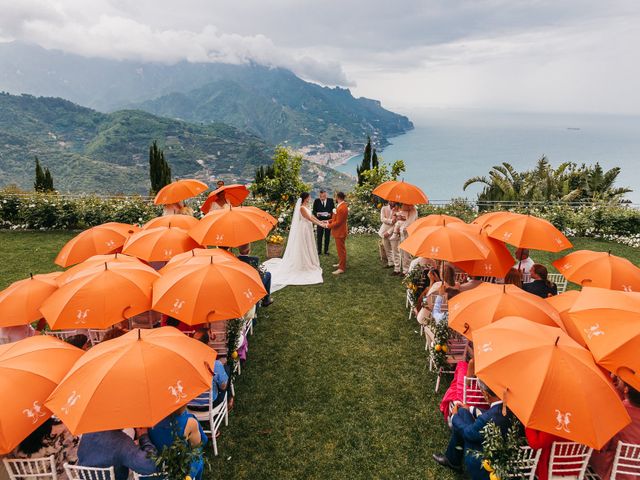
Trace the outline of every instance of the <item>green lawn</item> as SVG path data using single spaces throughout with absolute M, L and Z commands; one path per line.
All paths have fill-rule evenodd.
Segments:
M 289 287 L 273 295 L 276 301 L 259 320 L 250 342 L 249 361 L 236 383 L 237 400 L 227 428 L 223 428 L 219 442 L 220 456 L 212 460 L 210 478 L 258 479 L 429 478 L 457 478 L 434 464 L 430 453 L 444 448 L 448 435 L 437 406 L 444 389 L 434 395 L 434 377 L 427 369 L 423 341 L 418 335 L 415 321 L 408 322 L 404 306 L 404 292 L 397 277 L 391 277 L 377 260 L 377 239 L 373 237 L 353 237 L 348 240 L 349 268 L 347 273 L 337 278 L 330 274 L 335 257 L 322 257 L 326 283 L 318 286 Z M 0 273 L 0 288 L 33 272 L 51 271 L 55 254 L 72 233 L 0 232 L 2 269 Z M 630 247 L 587 239 L 576 239 L 576 248 L 610 250 L 640 264 L 640 252 Z M 532 252 L 534 260 L 550 265 L 551 260 L 562 255 Z

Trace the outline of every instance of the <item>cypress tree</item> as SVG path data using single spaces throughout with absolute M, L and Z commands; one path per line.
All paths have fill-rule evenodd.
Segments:
M 379 162 L 378 157 L 376 151 L 376 149 L 373 149 L 372 160 L 372 169 L 375 169 L 379 167 Z
M 45 167 L 44 174 L 44 191 L 47 192 L 53 192 L 54 188 L 52 176 L 48 167 Z
M 165 159 L 163 150 L 159 148 L 155 139 L 149 149 L 149 172 L 151 184 L 151 189 L 152 193 L 157 193 L 162 188 L 171 182 L 171 169 L 168 163 Z
M 363 159 L 360 166 L 356 168 L 357 175 L 358 185 L 362 185 L 364 181 L 362 174 L 366 171 L 371 170 L 372 165 L 371 162 L 372 158 L 371 143 L 371 138 L 368 136 L 368 140 L 364 150 Z
M 45 176 L 39 161 L 38 157 L 36 155 L 35 160 L 35 176 L 34 189 L 36 192 L 40 192 L 44 191 L 45 187 Z

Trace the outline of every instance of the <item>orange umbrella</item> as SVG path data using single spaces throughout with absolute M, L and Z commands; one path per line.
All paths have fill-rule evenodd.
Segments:
M 459 294 L 448 301 L 449 317 L 449 326 L 471 339 L 473 332 L 506 316 L 521 316 L 540 324 L 557 327 L 561 326 L 560 316 L 554 308 L 538 296 L 528 293 L 514 285 L 504 285 L 483 283 L 477 287 Z
M 587 345 L 579 331 L 569 317 L 569 311 L 573 306 L 578 297 L 580 292 L 576 290 L 569 290 L 560 294 L 545 298 L 544 300 L 555 308 L 559 312 L 564 331 L 575 341 L 586 349 Z
M 0 327 L 5 327 L 25 325 L 40 319 L 42 316 L 39 309 L 42 304 L 51 294 L 57 290 L 58 286 L 56 279 L 62 272 L 54 272 L 54 273 L 39 275 L 31 275 L 30 278 L 15 282 L 1 292 L 0 293 Z
M 593 287 L 584 287 L 573 306 L 569 311 L 569 317 L 584 339 L 598 364 L 617 375 L 635 388 L 640 390 L 640 322 L 640 293 L 631 293 Z
M 627 259 L 613 255 L 609 252 L 598 252 L 587 250 L 577 250 L 553 262 L 554 266 L 570 281 L 577 284 L 626 291 L 633 291 L 640 292 L 640 269 Z
M 171 214 L 173 215 L 168 215 L 157 217 L 149 221 L 142 227 L 144 230 L 157 227 L 176 227 L 181 228 L 187 231 L 197 225 L 198 219 L 190 215 L 178 214 Z
M 87 229 L 76 236 L 66 243 L 60 251 L 54 262 L 61 267 L 66 267 L 83 261 L 94 255 L 103 254 L 111 254 L 120 250 L 129 236 L 141 229 L 132 225 L 114 222 L 110 222 Z
M 546 251 L 557 252 L 572 247 L 571 242 L 554 226 L 546 220 L 533 216 L 514 213 L 510 213 L 506 215 L 493 216 L 486 225 L 487 231 L 490 237 L 503 241 L 519 248 L 526 248 Z
M 454 262 L 486 258 L 489 253 L 489 248 L 482 240 L 477 229 L 468 225 L 454 222 L 441 226 L 424 227 L 417 230 L 399 245 L 401 249 L 415 256 Z
M 84 354 L 75 364 L 46 402 L 46 406 L 76 435 L 83 433 L 117 429 L 152 426 L 203 392 L 211 388 L 212 374 L 211 369 L 217 353 L 208 346 L 185 335 L 173 327 L 162 327 L 157 329 L 147 330 L 135 329 L 120 337 L 97 345 Z
M 211 262 L 210 258 L 213 257 L 213 262 L 219 264 L 222 262 L 240 262 L 236 256 L 226 250 L 218 248 L 214 249 L 207 249 L 197 248 L 190 251 L 174 256 L 159 272 L 164 274 L 174 267 L 185 265 L 190 265 L 210 263 Z
M 390 181 L 384 182 L 376 187 L 372 192 L 372 194 L 389 201 L 400 203 L 413 205 L 422 204 L 426 204 L 429 202 L 427 196 L 419 187 L 403 181 Z
M 134 256 L 149 262 L 160 262 L 167 261 L 174 255 L 190 250 L 199 246 L 188 234 L 186 230 L 175 227 L 155 227 L 143 230 L 133 235 L 128 239 L 123 248 L 123 253 Z
M 267 293 L 256 269 L 245 263 L 238 260 L 230 261 L 224 258 L 204 258 L 204 263 L 177 266 L 165 271 L 161 278 L 155 282 L 153 296 L 153 309 L 175 318 L 190 325 L 194 325 L 242 317 Z
M 278 220 L 270 214 L 267 212 L 257 207 L 253 206 L 242 206 L 242 209 L 246 211 L 253 212 L 258 215 L 261 216 L 267 220 L 270 224 L 274 225 L 274 226 L 278 224 Z
M 477 225 L 484 227 L 491 224 L 493 219 L 497 220 L 501 218 L 506 218 L 513 213 L 506 211 L 492 211 L 494 212 L 489 212 L 479 216 L 474 220 L 473 220 L 472 224 Z
M 0 395 L 2 399 L 2 409 L 0 409 L 0 455 L 8 454 L 24 439 L 51 416 L 51 412 L 44 405 L 47 398 L 76 361 L 83 354 L 82 350 L 52 337 L 43 335 L 27 338 L 13 343 L 0 345 Z
M 82 262 L 71 267 L 56 277 L 56 281 L 58 285 L 62 285 L 66 283 L 77 275 L 77 273 L 88 268 L 94 267 L 97 265 L 104 265 L 105 261 L 109 265 L 116 263 L 128 263 L 143 264 L 138 258 L 120 253 L 113 253 L 115 254 L 101 255 L 95 255 L 90 257 Z
M 464 223 L 462 220 L 456 217 L 443 214 L 432 214 L 418 219 L 413 223 L 407 227 L 407 233 L 410 234 L 421 228 L 428 226 L 443 226 L 449 223 Z
M 455 262 L 454 265 L 473 276 L 488 276 L 492 277 L 503 278 L 513 266 L 513 258 L 504 243 L 489 237 L 483 229 L 480 236 L 489 249 L 489 253 L 486 258 L 474 260 Z
M 225 200 L 233 206 L 240 206 L 250 193 L 248 189 L 245 185 L 237 184 L 230 185 L 226 185 L 219 188 L 210 193 L 200 209 L 205 214 L 209 212 L 213 203 L 217 200 L 220 193 L 224 191 Z
M 251 209 L 242 207 L 210 211 L 189 233 L 194 240 L 201 245 L 235 247 L 266 238 L 273 225 L 268 218 L 268 214 L 258 209 Z
M 506 317 L 475 332 L 473 336 L 476 372 L 477 376 L 502 398 L 508 407 L 525 426 L 559 436 L 598 449 L 602 447 L 619 431 L 630 423 L 630 419 L 610 380 L 595 363 L 590 353 L 558 328 L 537 324 L 520 317 Z
M 57 290 L 42 304 L 40 311 L 52 329 L 66 329 L 89 328 L 104 329 L 133 316 L 151 309 L 152 284 L 160 275 L 148 265 L 132 263 L 114 263 L 112 264 L 99 265 L 77 272 L 75 279 L 63 285 Z
M 208 186 L 204 183 L 200 181 L 192 179 L 182 179 L 171 183 L 162 188 L 157 194 L 154 200 L 154 204 L 158 205 L 165 204 L 170 204 L 179 202 L 188 198 L 194 197 L 207 190 Z

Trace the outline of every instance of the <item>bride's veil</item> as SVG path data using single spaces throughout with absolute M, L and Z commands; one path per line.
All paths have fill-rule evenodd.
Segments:
M 292 220 L 286 247 L 283 257 L 283 261 L 286 261 L 289 255 L 290 255 L 297 250 L 294 247 L 295 243 L 300 241 L 300 210 L 302 202 L 302 198 L 298 198 L 295 205 L 292 216 Z

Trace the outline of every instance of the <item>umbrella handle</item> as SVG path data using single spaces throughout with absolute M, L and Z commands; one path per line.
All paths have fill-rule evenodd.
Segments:
M 211 323 L 211 321 L 209 319 L 210 315 L 214 314 L 217 312 L 214 310 L 210 310 L 205 317 L 205 323 Z
M 203 362 L 206 370 L 213 376 L 214 374 L 214 372 L 211 367 L 209 363 L 205 361 Z
M 624 366 L 617 369 L 615 373 L 621 379 L 626 383 L 630 385 L 636 389 L 640 389 L 640 375 L 635 371 L 630 368 Z
M 464 334 L 465 336 L 470 329 L 470 325 L 466 322 L 464 324 L 464 328 L 465 328 L 463 332 L 463 336 Z
M 130 318 L 126 316 L 127 309 L 128 310 L 132 308 L 132 306 L 128 305 L 130 306 L 125 307 L 122 312 L 121 315 L 124 320 L 128 320 Z

